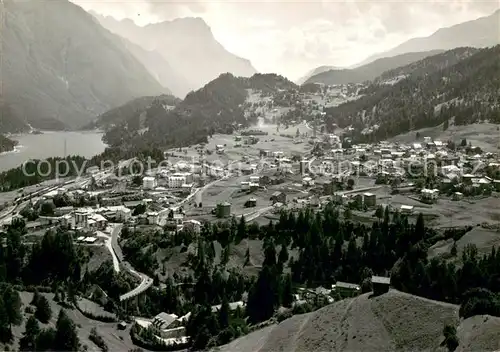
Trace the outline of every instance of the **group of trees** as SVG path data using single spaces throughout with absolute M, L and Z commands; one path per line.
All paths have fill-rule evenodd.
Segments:
M 58 316 L 55 329 L 51 327 L 41 329 L 37 320 L 33 315 L 29 317 L 26 323 L 25 331 L 20 341 L 20 351 L 78 351 L 80 347 L 80 344 L 75 325 L 73 321 L 68 317 L 65 311 L 61 309 Z
M 55 157 L 42 160 L 35 160 L 29 161 L 19 167 L 0 173 L 0 191 L 9 191 L 41 183 L 43 181 L 53 179 L 59 176 L 75 176 L 85 167 L 85 158 L 78 156 L 70 156 L 66 158 Z
M 17 143 L 14 141 L 0 134 L 0 153 L 13 150 Z
M 11 285 L 7 285 L 2 283 L 0 287 L 0 342 L 7 343 L 11 341 L 13 337 L 11 327 L 20 325 L 22 321 L 21 308 L 21 301 L 18 292 L 14 290 Z
M 165 159 L 162 151 L 154 147 L 146 148 L 131 148 L 127 149 L 110 147 L 106 148 L 104 152 L 89 159 L 79 156 L 69 156 L 65 158 L 57 157 L 53 157 L 42 160 L 35 160 L 29 161 L 20 166 L 0 173 L 0 192 L 6 192 L 38 184 L 44 181 L 54 179 L 57 177 L 71 177 L 83 174 L 89 167 L 96 166 L 100 167 L 102 166 L 109 167 L 113 162 L 116 166 L 119 161 L 133 158 L 137 159 L 141 163 L 133 163 L 131 169 L 127 168 L 120 170 L 122 174 L 126 174 L 130 172 L 136 172 L 147 164 L 149 159 L 158 163 Z M 153 163 L 150 167 L 156 167 Z

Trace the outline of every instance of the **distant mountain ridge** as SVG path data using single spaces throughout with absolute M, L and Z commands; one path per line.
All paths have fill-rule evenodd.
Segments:
M 442 52 L 445 50 L 434 50 L 436 51 L 415 52 L 407 53 L 393 57 L 388 57 L 379 59 L 366 65 L 351 69 L 330 70 L 322 72 L 312 76 L 303 83 L 320 83 L 328 85 L 355 83 L 360 83 L 373 80 L 384 72 L 422 59 L 422 58 L 434 55 Z
M 393 79 L 402 76 L 406 77 L 410 75 L 417 76 L 421 76 L 432 73 L 456 64 L 461 61 L 475 54 L 481 50 L 477 48 L 466 47 L 462 48 L 458 48 L 437 54 L 409 64 L 405 66 L 398 67 L 394 69 L 386 71 L 374 80 L 374 83 L 383 83 L 384 81 Z
M 325 65 L 324 66 L 320 66 L 316 68 L 310 70 L 303 76 L 297 80 L 296 79 L 296 83 L 300 85 L 304 83 L 311 77 L 324 72 L 331 70 L 341 70 L 343 69 L 335 66 L 331 66 Z
M 433 127 L 453 121 L 457 126 L 484 121 L 500 124 L 500 45 L 488 49 L 459 48 L 427 58 L 399 69 L 406 77 L 391 85 L 378 83 L 384 80 L 384 75 L 362 91 L 359 99 L 326 110 L 327 114 L 326 122 L 328 128 L 334 124 L 344 127 L 353 125 L 356 137 L 362 137 L 363 131 L 368 126 L 377 126 L 379 127 L 362 138 L 369 140 L 380 140 L 421 128 Z
M 390 57 L 410 52 L 417 52 L 433 50 L 448 50 L 460 47 L 475 47 L 479 48 L 488 47 L 500 44 L 500 9 L 490 15 L 474 20 L 460 23 L 450 27 L 442 28 L 438 30 L 428 37 L 414 38 L 407 41 L 388 51 L 373 55 L 356 65 L 356 67 L 366 64 L 383 57 Z
M 145 67 L 154 78 L 161 84 L 169 89 L 169 92 L 176 92 L 181 97 L 183 92 L 189 91 L 192 84 L 189 83 L 186 78 L 182 76 L 164 59 L 162 55 L 155 51 L 147 50 L 125 38 L 120 37 L 124 45 Z
M 100 26 L 94 18 L 78 6 L 66 0 L 57 1 L 35 0 L 4 0 L 2 4 L 2 16 L 5 24 L 2 30 L 2 63 L 1 70 L 3 89 L 2 101 L 11 111 L 11 127 L 14 120 L 25 125 L 27 122 L 37 129 L 71 129 L 83 126 L 96 116 L 135 97 L 146 95 L 156 95 L 170 92 L 157 82 L 140 62 L 123 46 L 118 37 Z
M 109 16 L 102 16 L 94 12 L 91 12 L 104 27 L 148 51 L 154 51 L 161 55 L 183 81 L 178 88 L 173 84 L 167 84 L 173 91 L 176 96 L 183 97 L 192 90 L 196 90 L 217 77 L 221 74 L 229 72 L 237 76 L 249 77 L 257 72 L 250 62 L 229 52 L 215 39 L 209 26 L 200 18 L 181 18 L 170 21 L 151 24 L 141 27 L 129 19 L 119 21 Z M 157 70 L 155 66 L 150 70 Z M 166 84 L 169 78 L 165 78 Z

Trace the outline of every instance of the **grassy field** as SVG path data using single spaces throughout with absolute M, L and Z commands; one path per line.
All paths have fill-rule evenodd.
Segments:
M 485 151 L 494 152 L 498 152 L 500 148 L 500 137 L 499 124 L 482 123 L 480 124 L 474 124 L 463 126 L 451 126 L 445 131 L 443 131 L 442 125 L 436 127 L 417 130 L 389 139 L 394 142 L 398 142 L 407 143 L 416 142 L 416 132 L 420 133 L 421 138 L 428 136 L 434 139 L 443 141 L 452 140 L 456 143 L 461 141 L 464 138 L 474 146 L 479 147 Z
M 498 349 L 500 345 L 500 335 L 492 333 L 500 326 L 500 319 L 487 316 L 479 316 L 460 321 L 458 317 L 458 306 L 434 301 L 391 290 L 389 293 L 371 299 L 368 294 L 334 303 L 314 312 L 295 316 L 282 322 L 254 332 L 220 348 L 219 351 L 224 352 L 318 351 L 445 351 L 440 345 L 443 340 L 442 331 L 445 324 L 454 324 L 457 328 L 460 341 L 459 351 L 481 351 Z M 483 321 L 487 327 L 480 326 Z
M 88 351 L 102 351 L 93 342 L 88 339 L 91 330 L 94 326 L 102 337 L 108 346 L 109 351 L 127 351 L 136 347 L 131 341 L 129 327 L 123 331 L 117 329 L 117 323 L 103 323 L 86 317 L 76 309 L 65 309 L 67 314 L 73 321 L 77 327 L 79 339 L 82 344 L 88 346 Z M 26 292 L 20 292 L 20 296 L 23 304 L 23 322 L 20 326 L 12 328 L 15 339 L 14 348 L 18 351 L 18 342 L 25 330 L 25 324 L 30 315 L 24 312 L 24 308 L 30 304 L 34 293 Z M 59 312 L 62 307 L 53 300 L 54 294 L 42 294 L 49 299 L 52 311 L 52 317 L 48 324 L 40 324 L 41 327 L 55 326 Z M 5 350 L 1 345 L 0 350 Z
M 461 254 L 466 246 L 466 245 L 471 244 L 476 246 L 480 255 L 492 253 L 491 252 L 492 247 L 500 248 L 500 230 L 491 229 L 480 227 L 475 227 L 456 242 L 457 250 L 457 259 L 461 259 Z M 428 254 L 429 258 L 440 256 L 447 256 L 451 251 L 453 244 L 453 239 L 449 239 L 445 241 L 440 241 L 435 244 L 429 249 Z

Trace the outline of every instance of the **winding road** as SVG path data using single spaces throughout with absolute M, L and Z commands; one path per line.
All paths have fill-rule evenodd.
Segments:
M 111 236 L 111 246 L 113 251 L 116 258 L 124 269 L 128 271 L 132 274 L 140 279 L 140 284 L 130 291 L 120 296 L 119 298 L 121 302 L 127 300 L 136 296 L 142 293 L 151 287 L 153 283 L 153 279 L 146 275 L 135 270 L 124 258 L 121 248 L 118 243 L 118 238 L 121 232 L 123 225 L 121 224 L 115 224 L 112 231 Z

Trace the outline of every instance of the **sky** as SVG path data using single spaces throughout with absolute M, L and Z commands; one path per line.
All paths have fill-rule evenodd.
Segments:
M 250 61 L 259 72 L 275 72 L 296 80 L 308 71 L 322 65 L 345 67 L 358 63 L 370 55 L 390 49 L 410 38 L 429 35 L 438 29 L 491 14 L 500 7 L 500 0 L 475 1 L 471 0 L 413 1 L 376 1 L 368 0 L 280 1 L 256 0 L 251 2 L 232 0 L 205 1 L 137 0 L 70 0 L 87 10 L 93 10 L 104 15 L 111 15 L 117 19 L 130 18 L 140 25 L 185 17 L 201 17 L 209 24 L 216 39 L 229 51 Z

